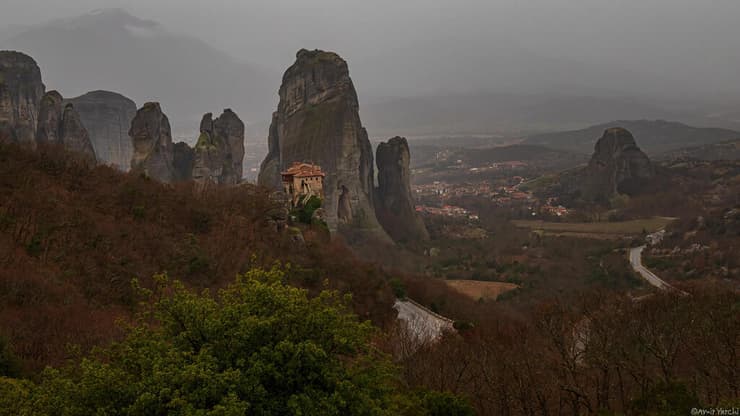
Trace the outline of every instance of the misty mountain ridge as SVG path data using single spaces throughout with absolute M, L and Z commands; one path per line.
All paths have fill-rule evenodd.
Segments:
M 497 134 L 506 135 L 527 134 L 580 128 L 612 119 L 671 118 L 679 115 L 660 107 L 634 99 L 617 97 L 576 96 L 547 94 L 473 93 L 433 96 L 378 99 L 362 107 L 363 118 L 366 122 L 371 135 L 388 134 L 393 131 L 399 134 L 414 135 L 479 134 Z
M 231 107 L 249 123 L 269 117 L 275 94 L 270 86 L 276 84 L 269 73 L 249 63 L 244 63 L 194 37 L 169 32 L 157 22 L 136 17 L 121 9 L 104 9 L 76 17 L 59 19 L 29 27 L 2 42 L 1 48 L 20 50 L 36 58 L 45 73 L 45 81 L 49 89 L 58 89 L 66 96 L 77 96 L 89 91 L 100 89 L 118 92 L 132 99 L 140 105 L 147 101 L 160 101 L 172 117 L 174 134 L 186 134 L 197 129 L 200 116 L 207 111 L 215 112 Z M 192 141 L 196 138 L 183 137 Z
M 735 105 L 722 106 L 711 114 L 699 103 L 653 99 L 666 90 L 680 90 L 680 82 L 665 77 L 630 69 L 625 66 L 587 62 L 567 56 L 552 56 L 507 37 L 475 38 L 469 34 L 439 33 L 423 40 L 401 39 L 392 47 L 385 46 L 368 51 L 354 50 L 347 54 L 360 100 L 360 113 L 371 137 L 479 134 L 515 137 L 555 131 L 579 129 L 609 120 L 661 119 L 674 120 L 698 126 L 740 129 L 740 121 L 734 116 Z M 170 32 L 157 21 L 136 17 L 122 9 L 101 9 L 80 16 L 55 19 L 39 25 L 7 28 L 0 32 L 0 48 L 20 50 L 34 57 L 44 71 L 47 88 L 60 90 L 64 96 L 76 96 L 99 89 L 118 92 L 134 100 L 139 106 L 148 101 L 159 101 L 171 119 L 175 138 L 193 143 L 202 112 L 232 108 L 247 123 L 247 137 L 257 138 L 261 148 L 276 103 L 280 72 L 268 69 L 260 54 L 247 50 L 232 50 L 227 53 L 193 36 Z M 248 57 L 250 62 L 241 61 L 233 56 Z
M 622 66 L 558 55 L 543 51 L 535 51 L 512 36 L 483 37 L 475 35 L 447 34 L 430 34 L 427 38 L 404 46 L 405 39 L 399 39 L 399 46 L 384 48 L 371 57 L 359 57 L 351 62 L 359 83 L 367 88 L 367 93 L 410 96 L 429 95 L 452 95 L 467 91 L 488 91 L 506 94 L 520 95 L 557 94 L 612 96 L 621 94 L 643 98 L 664 96 L 663 92 L 676 89 L 680 84 L 668 77 L 632 70 Z M 378 79 L 377 74 L 382 74 L 382 79 Z
M 605 130 L 614 127 L 621 127 L 630 131 L 639 142 L 642 149 L 650 155 L 657 155 L 684 148 L 700 146 L 732 140 L 740 138 L 740 132 L 728 129 L 695 127 L 672 121 L 639 119 L 641 120 L 620 120 L 594 125 L 584 129 L 535 135 L 525 138 L 523 143 L 550 147 L 589 155 L 593 150 L 595 143 Z

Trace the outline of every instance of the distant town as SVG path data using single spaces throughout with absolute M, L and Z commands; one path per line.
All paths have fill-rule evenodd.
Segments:
M 426 184 L 413 185 L 412 190 L 417 200 L 421 203 L 415 207 L 417 212 L 428 215 L 435 215 L 474 220 L 480 219 L 478 213 L 451 203 L 450 201 L 472 197 L 489 199 L 496 206 L 502 208 L 523 208 L 527 211 L 529 216 L 546 215 L 561 217 L 567 216 L 570 212 L 567 208 L 557 203 L 556 198 L 548 198 L 542 201 L 531 192 L 519 188 L 527 180 L 521 176 L 512 176 L 507 185 L 493 185 L 491 181 L 485 180 L 474 182 L 450 183 L 445 181 L 436 181 Z M 523 165 L 523 162 L 513 161 L 493 165 L 518 166 Z M 488 168 L 471 168 L 470 171 L 479 171 Z

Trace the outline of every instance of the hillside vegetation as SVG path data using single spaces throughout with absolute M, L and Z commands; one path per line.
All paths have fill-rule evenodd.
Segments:
M 277 261 L 293 264 L 288 278 L 292 283 L 317 291 L 326 285 L 353 294 L 355 312 L 378 323 L 392 318 L 392 294 L 377 268 L 358 264 L 352 255 L 338 243 L 330 243 L 321 230 L 306 226 L 302 233 L 305 241 L 296 240 L 296 230 L 279 232 L 271 217 L 276 208 L 267 191 L 248 184 L 239 187 L 203 189 L 191 184 L 166 186 L 144 177 L 120 173 L 109 167 L 91 167 L 72 160 L 54 148 L 43 148 L 34 153 L 9 146 L 1 146 L 0 152 L 0 335 L 9 340 L 25 371 L 37 370 L 48 364 L 60 363 L 69 356 L 68 343 L 85 349 L 121 336 L 114 323 L 117 318 L 129 316 L 136 306 L 131 280 L 138 277 L 144 287 L 150 286 L 152 275 L 165 272 L 195 288 L 221 287 L 238 273 Z
M 337 292 L 325 291 L 311 299 L 305 291 L 284 284 L 285 272 L 276 266 L 269 270 L 252 269 L 214 296 L 207 292 L 197 294 L 160 274 L 155 291 L 141 291 L 145 305 L 134 324 L 129 327 L 124 341 L 98 351 L 78 364 L 45 371 L 39 384 L 0 377 L 0 414 L 67 415 L 148 415 L 152 414 L 217 415 L 473 415 L 470 406 L 451 395 L 422 390 L 406 391 L 399 382 L 398 371 L 370 342 L 375 330 L 368 322 L 362 323 L 349 311 L 347 303 Z

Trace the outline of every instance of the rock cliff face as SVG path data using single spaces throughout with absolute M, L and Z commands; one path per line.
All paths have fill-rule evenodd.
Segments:
M 66 149 L 80 155 L 85 159 L 91 162 L 96 162 L 96 155 L 89 135 L 73 105 L 69 103 L 65 105 L 60 129 L 61 133 L 62 143 Z
M 205 114 L 201 122 L 200 135 L 194 148 L 183 142 L 173 144 L 170 124 L 158 103 L 146 103 L 136 114 L 131 124 L 129 134 L 134 150 L 131 165 L 132 171 L 142 172 L 153 178 L 166 183 L 178 181 L 192 180 L 217 184 L 232 185 L 241 181 L 244 152 L 244 124 L 233 111 L 227 109 L 219 118 L 213 121 L 211 113 Z
M 21 53 L 8 51 L 0 51 L 0 142 L 5 141 L 15 142 L 35 147 L 39 143 L 58 144 L 90 161 L 95 162 L 95 154 L 88 134 L 72 104 L 64 105 L 62 96 L 55 90 L 44 94 L 45 88 L 42 82 L 40 70 L 33 59 Z
M 69 100 L 74 106 L 89 134 L 99 162 L 109 164 L 125 171 L 129 170 L 133 152 L 133 147 L 128 132 L 137 110 L 135 103 L 122 95 L 107 91 L 94 91 Z
M 410 152 L 406 138 L 394 137 L 386 142 L 380 143 L 377 148 L 376 159 L 378 170 L 378 185 L 375 204 L 378 219 L 388 233 L 396 242 L 429 240 L 429 235 L 422 220 L 415 210 L 410 184 Z
M 226 109 L 214 122 L 214 130 L 215 134 L 223 139 L 226 145 L 226 149 L 224 171 L 222 183 L 233 184 L 241 182 L 243 175 L 243 162 L 245 154 L 245 125 L 237 115 L 230 109 Z
M 39 108 L 38 123 L 36 134 L 36 139 L 38 143 L 62 144 L 61 125 L 62 127 L 62 114 L 63 97 L 56 91 L 51 91 L 44 94 Z
M 309 162 L 319 165 L 326 174 L 324 182 L 324 208 L 326 221 L 332 231 L 339 231 L 352 239 L 377 238 L 388 241 L 388 237 L 378 222 L 375 214 L 373 202 L 374 174 L 372 150 L 367 134 L 360 121 L 357 95 L 349 74 L 347 63 L 335 53 L 316 50 L 310 51 L 304 49 L 298 52 L 296 62 L 285 72 L 279 92 L 280 101 L 271 124 L 268 142 L 269 152 L 261 166 L 259 183 L 276 189 L 280 189 L 280 172 L 296 162 Z
M 131 161 L 131 171 L 142 173 L 161 182 L 169 183 L 176 179 L 174 164 L 174 148 L 171 135 L 171 128 L 167 116 L 163 113 L 159 103 L 149 102 L 139 109 L 132 121 L 129 133 L 133 147 L 133 155 Z
M 621 128 L 611 128 L 606 130 L 595 146 L 595 151 L 587 167 L 578 174 L 578 180 L 581 184 L 582 196 L 586 199 L 604 202 L 617 193 L 633 193 L 638 190 L 641 184 L 654 176 L 655 171 L 647 155 L 639 149 L 632 134 L 628 130 Z
M 174 175 L 175 173 L 174 181 L 185 181 L 192 180 L 192 174 L 194 159 L 194 150 L 186 142 L 178 142 L 173 145 L 174 156 L 173 154 L 173 165 L 175 170 Z
M 45 90 L 39 67 L 32 58 L 22 53 L 11 51 L 0 51 L 0 142 L 15 142 L 35 146 L 39 107 Z
M 218 136 L 214 134 L 214 128 L 211 113 L 207 113 L 203 118 L 201 122 L 200 135 L 194 147 L 194 157 L 192 171 L 192 178 L 197 182 L 219 183 L 224 172 L 225 156 L 225 151 L 226 143 Z
M 240 182 L 243 174 L 244 142 L 244 124 L 232 110 L 226 109 L 221 116 L 213 121 L 211 113 L 205 114 L 201 122 L 200 135 L 195 146 L 192 174 L 192 178 L 197 181 L 224 184 L 236 184 Z
M 56 91 L 50 91 L 43 96 L 39 110 L 39 119 L 36 131 L 36 141 L 40 144 L 57 144 L 91 162 L 96 162 L 96 156 L 89 135 L 73 105 L 69 102 L 64 106 L 62 96 Z

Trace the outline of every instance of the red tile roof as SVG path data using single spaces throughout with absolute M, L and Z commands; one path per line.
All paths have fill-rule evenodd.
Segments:
M 292 166 L 285 171 L 281 172 L 281 175 L 287 176 L 300 177 L 308 177 L 319 176 L 323 177 L 326 175 L 322 171 L 320 166 L 308 163 L 294 162 Z

